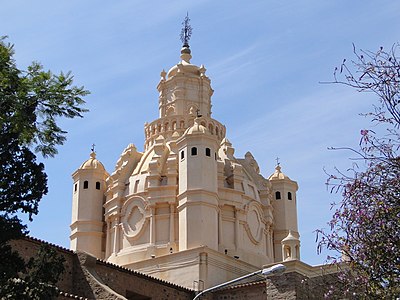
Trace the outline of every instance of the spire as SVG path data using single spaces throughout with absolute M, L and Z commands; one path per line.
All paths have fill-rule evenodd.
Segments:
M 96 154 L 93 150 L 90 154 L 90 156 L 92 159 L 96 159 Z
M 190 64 L 190 59 L 192 58 L 189 43 L 189 41 L 191 37 L 192 32 L 192 28 L 189 22 L 190 22 L 190 18 L 188 16 L 188 12 L 187 15 L 182 23 L 183 27 L 181 31 L 180 38 L 183 44 L 181 51 L 181 59 L 186 62 Z
M 190 24 L 189 25 L 190 19 L 188 16 L 188 12 L 187 15 L 182 23 L 183 27 L 181 31 L 180 37 L 183 44 L 182 48 L 188 48 L 189 50 L 189 41 L 191 37 L 192 32 L 192 28 Z
M 92 159 L 96 159 L 96 157 L 95 146 L 96 146 L 93 142 L 91 149 L 90 158 Z

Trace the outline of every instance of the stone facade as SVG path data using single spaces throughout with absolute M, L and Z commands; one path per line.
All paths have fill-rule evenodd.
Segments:
M 269 178 L 261 175 L 258 163 L 249 151 L 242 159 L 234 157 L 234 148 L 226 137 L 226 127 L 212 117 L 211 105 L 212 87 L 204 66 L 199 67 L 191 63 L 191 52 L 187 44 L 181 50 L 181 61 L 167 72 L 163 71 L 157 87 L 159 94 L 159 118 L 145 125 L 144 152 L 139 151 L 132 143 L 128 145 L 117 162 L 114 171 L 109 174 L 93 152 L 74 174 L 71 234 L 71 249 L 87 252 L 102 260 L 142 272 L 190 288 L 200 283 L 206 288 L 250 271 L 260 269 L 263 265 L 300 258 L 300 243 L 297 222 L 297 183 L 281 172 L 280 164 Z

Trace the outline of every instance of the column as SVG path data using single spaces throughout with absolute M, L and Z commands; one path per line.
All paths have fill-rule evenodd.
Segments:
M 151 245 L 155 245 L 156 232 L 155 229 L 155 217 L 154 213 L 155 209 L 154 206 L 151 206 L 150 209 L 150 243 Z
M 269 254 L 273 261 L 275 261 L 274 252 L 274 245 L 273 236 L 273 232 L 272 228 L 269 228 L 269 238 L 270 244 L 271 246 L 269 251 L 271 252 Z
M 236 250 L 238 250 L 240 245 L 239 244 L 239 209 L 235 207 L 235 246 Z
M 119 251 L 119 220 L 119 216 L 115 216 L 114 235 L 114 242 L 113 249 L 114 255 L 118 255 L 117 254 Z
M 223 224 L 222 213 L 222 209 L 223 208 L 219 207 L 218 218 L 218 237 L 219 245 L 223 246 L 222 245 L 224 244 L 223 237 L 223 232 L 222 228 Z
M 108 218 L 106 221 L 106 248 L 105 259 L 106 259 L 110 256 L 111 244 L 111 238 L 110 225 L 110 221 Z
M 175 208 L 174 203 L 170 203 L 170 232 L 169 237 L 170 243 L 171 245 L 175 243 L 175 215 L 174 217 L 175 212 Z

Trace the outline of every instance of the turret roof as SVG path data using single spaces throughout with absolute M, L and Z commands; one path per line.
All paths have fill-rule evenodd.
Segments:
M 201 120 L 198 116 L 194 121 L 194 124 L 186 130 L 185 134 L 187 135 L 204 134 L 209 134 L 209 130 L 199 122 L 201 122 Z
M 291 180 L 290 178 L 281 171 L 281 166 L 278 164 L 275 169 L 275 172 L 269 176 L 268 180 Z
M 288 233 L 288 235 L 282 240 L 283 244 L 284 242 L 295 241 L 299 241 L 299 239 L 293 235 L 292 231 L 290 229 Z
M 106 171 L 104 165 L 97 159 L 96 158 L 96 154 L 93 150 L 90 154 L 90 158 L 83 163 L 82 164 L 79 169 L 91 170 L 95 170 Z

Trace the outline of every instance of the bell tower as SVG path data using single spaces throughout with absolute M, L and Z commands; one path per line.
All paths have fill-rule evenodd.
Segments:
M 109 175 L 100 161 L 96 159 L 96 154 L 93 148 L 89 159 L 82 164 L 72 175 L 73 180 L 72 219 L 71 223 L 70 248 L 73 250 L 79 250 L 87 252 L 98 258 L 104 258 L 104 240 L 105 238 L 103 230 L 104 224 L 104 217 L 103 206 L 105 199 L 104 194 L 106 190 L 106 179 Z
M 280 164 L 278 163 L 273 174 L 268 178 L 271 184 L 273 196 L 272 203 L 274 210 L 274 218 L 275 222 L 274 227 L 274 243 L 275 261 L 281 261 L 295 259 L 300 259 L 300 244 L 297 219 L 297 200 L 296 193 L 298 189 L 297 182 L 292 180 L 282 172 Z
M 217 159 L 216 152 L 219 146 L 219 143 L 215 135 L 212 135 L 204 125 L 205 121 L 198 117 L 194 121 L 194 125 L 186 130 L 185 134 L 176 142 L 179 150 L 179 190 L 177 198 L 179 202 L 178 206 L 179 220 L 179 250 L 181 251 L 205 245 L 214 250 L 218 250 L 218 196 L 217 167 Z

